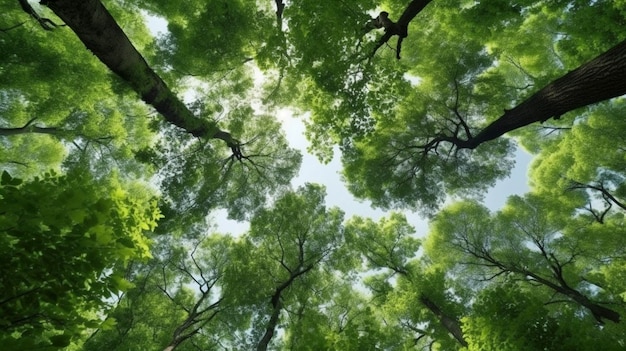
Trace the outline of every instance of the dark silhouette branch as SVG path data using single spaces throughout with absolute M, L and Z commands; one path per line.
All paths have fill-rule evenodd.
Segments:
M 572 184 L 568 187 L 568 190 L 581 189 L 587 189 L 599 192 L 603 198 L 609 205 L 614 204 L 622 209 L 626 211 L 626 204 L 618 199 L 606 188 L 602 182 L 595 184 L 586 184 L 574 181 L 571 181 Z
M 505 110 L 504 114 L 475 134 L 466 135 L 470 129 L 464 127 L 462 118 L 458 124 L 464 128 L 451 131 L 442 131 L 429 138 L 425 143 L 416 145 L 403 145 L 405 149 L 415 149 L 423 158 L 432 153 L 438 154 L 440 145 L 447 144 L 456 149 L 474 149 L 486 142 L 496 139 L 507 133 L 537 122 L 543 123 L 551 118 L 558 119 L 564 114 L 573 110 L 626 94 L 626 41 L 622 41 L 614 47 L 590 61 L 550 83 L 511 110 Z
M 283 16 L 283 12 L 285 7 L 285 3 L 281 0 L 275 0 L 276 6 L 276 11 L 277 27 L 278 27 L 281 32 L 282 30 Z
M 27 22 L 22 22 L 15 25 L 6 28 L 2 28 L 1 27 L 0 32 L 7 32 L 11 30 L 19 27 L 25 24 Z
M 377 42 L 369 57 L 373 57 L 378 49 L 385 44 L 394 36 L 398 36 L 398 39 L 396 47 L 396 58 L 400 60 L 400 57 L 402 42 L 408 35 L 408 24 L 433 0 L 412 0 L 407 7 L 397 22 L 393 22 L 389 17 L 387 12 L 381 12 L 378 17 L 370 20 L 365 26 L 364 30 L 366 33 L 374 29 L 384 28 L 385 33 Z
M 28 14 L 37 21 L 44 30 L 50 31 L 56 29 L 54 28 L 65 26 L 64 24 L 62 25 L 57 24 L 48 18 L 42 17 L 33 8 L 27 0 L 18 0 L 24 12 Z M 22 25 L 20 24 L 9 29 Z

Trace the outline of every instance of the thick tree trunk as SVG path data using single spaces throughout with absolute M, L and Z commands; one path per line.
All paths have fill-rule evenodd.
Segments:
M 408 31 L 408 24 L 433 0 L 413 0 L 407 6 L 397 23 L 397 24 L 406 28 L 405 31 Z
M 487 141 L 495 139 L 508 132 L 536 122 L 543 122 L 551 118 L 557 119 L 565 113 L 582 107 L 626 94 L 626 40 L 619 44 L 603 54 L 549 84 L 513 109 L 505 111 L 503 115 L 466 142 L 457 144 L 458 148 L 467 148 L 472 149 Z
M 576 290 L 572 290 L 569 296 L 575 301 L 590 311 L 599 324 L 604 324 L 603 319 L 609 320 L 615 323 L 619 323 L 621 318 L 619 313 L 613 310 L 600 305 L 593 302 Z
M 440 322 L 448 331 L 462 346 L 467 347 L 468 345 L 464 338 L 462 330 L 459 321 L 453 317 L 449 316 L 442 311 L 435 303 L 426 296 L 422 295 L 419 299 L 421 303 L 429 309 L 432 313 L 436 315 Z
M 197 118 L 172 92 L 165 83 L 149 66 L 141 54 L 137 51 L 123 31 L 99 0 L 43 0 L 42 3 L 46 5 L 72 29 L 86 46 L 91 51 L 110 69 L 128 83 L 141 96 L 142 100 L 151 105 L 169 122 L 198 137 L 223 139 L 231 147 L 238 143 L 226 132 L 220 131 L 216 124 L 206 119 Z

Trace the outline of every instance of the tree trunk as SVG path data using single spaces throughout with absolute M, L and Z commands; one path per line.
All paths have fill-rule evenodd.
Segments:
M 396 58 L 400 59 L 402 40 L 408 36 L 408 24 L 433 0 L 413 0 L 407 6 L 403 12 L 403 13 L 397 22 L 393 22 L 386 18 L 389 24 L 385 25 L 385 34 L 379 39 L 370 56 L 373 56 L 379 48 L 390 40 L 394 35 L 398 35 L 398 40 L 396 50 Z M 365 31 L 371 30 L 371 27 Z
M 427 296 L 421 295 L 419 299 L 421 303 L 427 307 L 431 312 L 437 316 L 440 322 L 448 331 L 462 346 L 467 347 L 468 345 L 464 338 L 462 330 L 459 321 L 452 317 L 446 314 L 431 300 Z
M 276 288 L 273 295 L 271 296 L 270 303 L 272 307 L 272 314 L 266 328 L 266 330 L 263 336 L 257 345 L 257 351 L 266 351 L 268 346 L 272 338 L 279 320 L 280 313 L 282 309 L 282 302 L 281 304 L 282 292 L 284 291 L 299 277 L 310 271 L 315 266 L 313 265 L 303 267 L 302 258 L 299 266 L 295 268 L 288 279 Z
M 609 320 L 615 323 L 619 323 L 621 318 L 620 314 L 618 312 L 595 303 L 590 300 L 585 296 L 573 289 L 573 294 L 569 295 L 572 299 L 590 311 L 599 324 L 604 324 L 603 319 Z
M 615 323 L 619 323 L 621 318 L 620 314 L 618 312 L 595 303 L 583 294 L 567 285 L 561 277 L 561 283 L 557 284 L 534 273 L 526 270 L 510 270 L 513 272 L 517 272 L 530 277 L 537 282 L 545 286 L 550 288 L 559 293 L 570 298 L 581 306 L 589 310 L 597 321 L 601 324 L 604 324 L 603 319 L 609 320 Z
M 626 40 L 592 60 L 549 84 L 520 104 L 511 110 L 505 110 L 504 114 L 465 143 L 456 144 L 460 148 L 466 148 L 473 149 L 487 141 L 495 139 L 508 132 L 536 122 L 543 122 L 553 117 L 557 119 L 565 113 L 582 107 L 626 94 Z
M 140 95 L 142 100 L 151 105 L 169 122 L 198 137 L 217 138 L 225 141 L 231 146 L 238 143 L 228 132 L 220 131 L 215 122 L 195 117 L 184 103 L 177 98 L 164 82 L 149 66 L 141 54 L 137 51 L 123 31 L 99 0 L 42 0 L 42 4 L 46 5 L 69 26 L 86 46 L 97 57 L 112 71 L 128 83 Z
M 266 351 L 271 340 L 274 334 L 276 326 L 278 325 L 279 318 L 282 307 L 279 298 L 274 306 L 274 303 L 273 308 L 271 316 L 267 326 L 266 325 L 266 330 L 263 336 L 257 345 L 256 351 Z

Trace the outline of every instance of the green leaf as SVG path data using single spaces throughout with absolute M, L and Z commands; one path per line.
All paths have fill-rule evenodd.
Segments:
M 50 337 L 50 340 L 53 346 L 61 348 L 66 347 L 70 344 L 71 340 L 71 336 L 69 335 L 61 334 L 63 335 L 57 335 Z
M 11 176 L 5 169 L 2 174 L 0 181 L 0 185 L 4 185 L 17 186 L 21 184 L 22 180 L 20 179 L 11 177 Z
M 117 321 L 116 319 L 112 317 L 109 317 L 99 325 L 102 330 L 111 330 L 117 325 Z
M 135 244 L 133 240 L 132 239 L 127 237 L 125 237 L 117 239 L 117 242 L 129 248 L 135 248 Z

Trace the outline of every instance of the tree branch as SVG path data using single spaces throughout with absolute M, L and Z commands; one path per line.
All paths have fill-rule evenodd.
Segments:
M 55 23 L 51 20 L 47 18 L 41 17 L 30 4 L 27 0 L 18 0 L 24 12 L 28 14 L 37 21 L 44 30 L 50 31 L 55 29 L 55 28 L 64 26 L 66 25 L 59 25 Z M 15 28 L 21 24 L 8 28 L 10 29 Z
M 239 158 L 241 154 L 237 139 L 233 138 L 228 132 L 220 130 L 216 122 L 201 118 L 195 116 L 181 100 L 176 97 L 159 75 L 155 73 L 142 56 L 136 49 L 111 15 L 99 0 L 49 0 L 41 1 L 60 17 L 77 35 L 87 48 L 91 51 L 112 71 L 124 80 L 140 95 L 142 100 L 151 105 L 170 123 L 197 137 L 221 139 L 229 146 L 235 155 Z
M 402 40 L 408 36 L 408 24 L 433 0 L 412 0 L 407 7 L 397 22 L 394 22 L 389 19 L 387 12 L 381 12 L 377 18 L 371 20 L 366 24 L 365 29 L 366 33 L 373 29 L 380 28 L 384 28 L 385 33 L 377 42 L 369 57 L 373 57 L 378 49 L 383 45 L 389 41 L 392 37 L 397 35 L 398 39 L 396 47 L 396 58 L 400 59 Z

